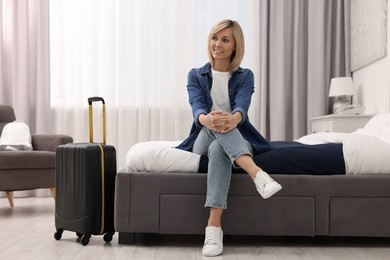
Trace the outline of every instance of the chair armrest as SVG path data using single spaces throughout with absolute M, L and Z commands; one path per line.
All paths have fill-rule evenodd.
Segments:
M 67 135 L 55 134 L 33 134 L 31 136 L 32 138 L 32 142 L 33 150 L 46 151 L 51 151 L 55 152 L 57 147 L 60 145 L 64 144 L 71 143 L 73 142 L 73 138 Z

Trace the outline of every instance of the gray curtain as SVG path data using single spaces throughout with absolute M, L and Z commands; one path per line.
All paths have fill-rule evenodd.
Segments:
M 270 140 L 292 140 L 301 136 L 307 134 L 308 121 L 310 117 L 329 114 L 332 101 L 328 98 L 329 86 L 332 77 L 345 76 L 350 76 L 349 49 L 349 0 L 261 0 L 260 9 L 260 34 L 261 40 L 260 63 L 260 110 L 258 115 L 262 134 Z
M 49 63 L 49 0 L 0 0 L 0 104 L 10 105 L 14 108 L 17 119 L 25 122 L 29 125 L 31 133 L 45 133 L 52 122 L 48 119 L 47 112 L 50 108 Z M 37 196 L 51 196 L 48 189 L 38 189 L 40 190 L 14 191 L 14 197 Z M 5 193 L 0 191 L 0 197 L 4 197 Z
M 47 113 L 50 107 L 49 46 L 49 0 L 21 0 L 15 1 L 8 0 L 0 2 L 0 103 L 13 106 L 17 119 L 25 122 L 29 125 L 31 133 L 46 133 L 51 123 L 48 119 Z

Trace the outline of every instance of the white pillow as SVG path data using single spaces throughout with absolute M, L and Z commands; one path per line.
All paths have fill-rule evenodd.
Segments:
M 143 142 L 133 145 L 128 151 L 126 157 L 126 172 L 185 172 L 194 173 L 198 171 L 200 156 L 191 152 L 173 148 L 179 145 L 182 141 L 151 141 L 147 142 Z
M 28 125 L 21 121 L 15 121 L 5 125 L 2 132 L 0 139 L 0 152 L 5 150 L 9 151 L 26 150 L 32 150 L 31 137 L 30 131 Z
M 310 134 L 300 137 L 301 138 L 294 140 L 303 144 L 311 145 L 315 145 L 329 143 L 342 143 L 344 138 L 349 135 L 348 133 L 332 132 L 320 132 L 316 133 Z
M 378 114 L 372 117 L 366 124 L 363 128 L 363 129 L 367 131 L 382 132 L 389 132 L 390 130 L 390 113 L 384 113 L 382 114 Z
M 352 133 L 363 135 L 366 135 L 375 137 L 380 139 L 384 142 L 388 144 L 390 144 L 390 113 L 386 113 L 384 114 L 378 114 L 376 115 L 368 121 L 364 127 L 356 130 Z

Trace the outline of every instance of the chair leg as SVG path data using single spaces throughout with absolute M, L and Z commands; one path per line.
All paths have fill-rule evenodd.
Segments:
M 55 187 L 51 187 L 53 188 L 50 188 L 50 191 L 54 200 L 55 200 L 56 196 L 56 191 Z
M 6 193 L 9 203 L 11 207 L 14 207 L 13 196 L 13 192 L 11 191 L 6 191 Z

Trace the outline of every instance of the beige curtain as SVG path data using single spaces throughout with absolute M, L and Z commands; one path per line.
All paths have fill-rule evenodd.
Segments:
M 260 107 L 258 116 L 262 133 L 271 140 L 291 140 L 307 134 L 307 124 L 310 117 L 329 114 L 330 101 L 328 95 L 330 78 L 350 75 L 349 52 L 349 0 L 318 0 L 314 1 L 306 0 L 261 0 L 260 11 Z

